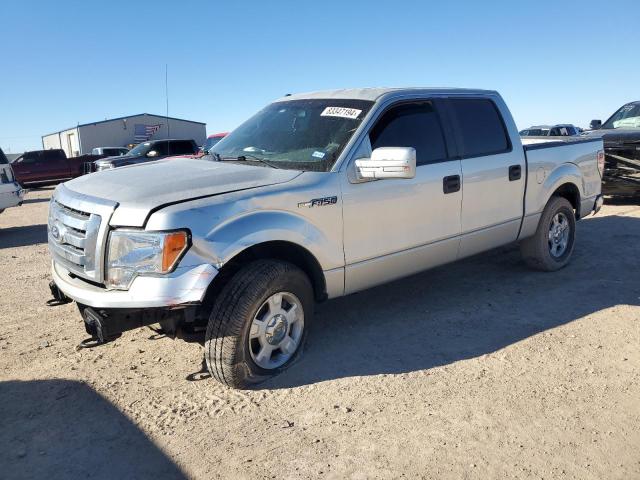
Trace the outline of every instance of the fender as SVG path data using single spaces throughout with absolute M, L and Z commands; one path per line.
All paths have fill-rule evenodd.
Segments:
M 294 243 L 308 250 L 316 259 L 324 271 L 344 267 L 344 256 L 340 236 L 333 240 L 327 236 L 307 218 L 293 213 L 282 211 L 253 211 L 243 215 L 234 217 L 216 226 L 195 246 L 198 250 L 200 255 L 216 259 L 216 268 L 220 268 L 230 260 L 247 248 L 270 241 L 284 241 Z

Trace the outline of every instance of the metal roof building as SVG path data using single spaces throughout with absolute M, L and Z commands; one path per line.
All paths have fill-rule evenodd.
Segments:
M 80 124 L 74 127 L 42 136 L 43 149 L 63 149 L 68 157 L 91 153 L 92 149 L 98 147 L 120 147 L 140 143 L 145 141 L 169 138 L 180 139 L 193 139 L 199 145 L 203 145 L 206 139 L 206 127 L 205 123 L 146 113 L 128 116 L 89 123 Z

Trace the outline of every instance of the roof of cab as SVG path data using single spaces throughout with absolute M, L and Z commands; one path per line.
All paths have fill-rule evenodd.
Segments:
M 319 91 L 304 93 L 290 94 L 280 98 L 276 101 L 285 101 L 307 99 L 339 99 L 362 100 L 375 101 L 388 94 L 402 95 L 421 94 L 479 94 L 483 95 L 494 94 L 498 92 L 488 90 L 474 89 L 448 88 L 421 88 L 414 87 L 410 88 L 363 88 L 343 89 Z

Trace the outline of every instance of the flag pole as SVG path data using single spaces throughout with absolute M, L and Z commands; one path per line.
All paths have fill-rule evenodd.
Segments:
M 168 85 L 168 64 L 165 64 L 165 83 L 166 105 L 166 109 L 167 131 L 167 138 L 170 138 L 170 134 L 169 113 L 169 106 Z

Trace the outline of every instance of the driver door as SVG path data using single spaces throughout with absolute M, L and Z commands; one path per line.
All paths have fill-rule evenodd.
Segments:
M 43 163 L 42 161 L 41 152 L 36 151 L 34 152 L 27 152 L 17 159 L 12 165 L 16 178 L 22 183 L 36 182 L 42 179 L 42 167 Z
M 456 154 L 453 139 L 445 136 L 445 128 L 436 101 L 427 100 L 416 102 L 397 104 L 384 111 L 361 144 L 348 169 L 348 175 L 342 176 L 345 268 L 345 294 L 351 293 L 435 266 L 455 260 L 458 254 L 461 229 L 461 163 Z M 409 179 L 388 179 L 369 181 L 356 180 L 354 159 L 370 156 L 371 150 L 379 147 L 412 147 L 416 149 L 417 165 L 415 178 Z

